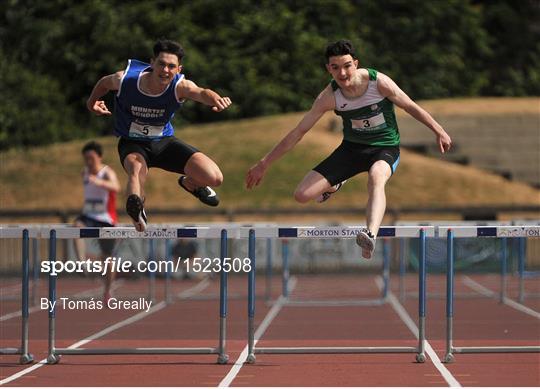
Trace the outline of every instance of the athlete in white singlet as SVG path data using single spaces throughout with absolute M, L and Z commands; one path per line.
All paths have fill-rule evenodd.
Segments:
M 101 145 L 93 141 L 88 143 L 83 147 L 82 152 L 85 166 L 82 172 L 82 178 L 84 190 L 84 203 L 82 212 L 75 221 L 75 225 L 79 227 L 112 227 L 117 224 L 116 203 L 116 196 L 120 189 L 120 186 L 116 175 L 113 169 L 102 163 L 102 157 L 103 153 Z M 112 255 L 114 247 L 115 241 L 110 239 L 100 239 L 99 244 L 102 252 L 103 260 Z M 108 269 L 107 273 L 104 296 L 105 303 L 111 296 L 110 290 L 115 274 Z M 86 260 L 85 240 L 81 239 L 76 239 L 75 244 L 77 255 L 80 260 Z

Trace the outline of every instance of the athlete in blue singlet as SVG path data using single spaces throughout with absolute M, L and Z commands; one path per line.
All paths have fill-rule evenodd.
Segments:
M 207 205 L 218 206 L 219 200 L 212 187 L 220 186 L 224 177 L 215 162 L 194 147 L 185 143 L 174 137 L 174 131 L 171 121 L 176 111 L 187 98 L 212 107 L 213 111 L 219 112 L 231 106 L 231 100 L 227 97 L 222 97 L 212 90 L 198 87 L 194 82 L 187 80 L 181 72 L 182 68 L 181 61 L 184 55 L 182 47 L 176 42 L 168 40 L 159 40 L 153 47 L 154 56 L 150 64 L 131 59 L 126 69 L 104 77 L 97 82 L 87 102 L 87 108 L 98 115 L 112 115 L 106 105 L 100 98 L 110 91 L 116 91 L 114 117 L 114 132 L 119 137 L 118 150 L 121 162 L 128 175 L 126 210 L 138 231 L 144 231 L 147 224 L 147 217 L 143 206 L 144 200 L 144 184 L 150 167 L 155 167 L 181 174 L 178 180 L 179 185 Z

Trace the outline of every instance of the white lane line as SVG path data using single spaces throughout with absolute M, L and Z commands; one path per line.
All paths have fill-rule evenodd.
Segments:
M 144 311 L 138 313 L 124 320 L 114 324 L 69 346 L 68 349 L 74 349 L 106 335 L 116 330 L 140 320 L 166 307 L 168 305 L 163 301 L 151 308 L 148 312 Z M 18 372 L 1 380 L 0 381 L 0 386 L 13 381 L 43 366 L 46 366 L 47 359 L 45 358 L 34 365 Z M 191 294 L 197 294 L 200 290 L 200 284 L 205 282 L 203 280 L 191 288 L 190 288 L 181 293 L 188 297 Z
M 523 313 L 527 314 L 536 318 L 536 319 L 540 319 L 540 313 L 526 306 L 519 303 L 513 300 L 506 297 L 503 299 L 503 303 Z M 465 284 L 472 289 L 486 295 L 495 296 L 497 293 L 487 288 L 483 285 L 465 275 L 463 278 L 464 285 Z
M 90 289 L 77 293 L 72 296 L 75 298 L 86 298 L 94 295 L 103 291 L 103 287 L 101 286 L 99 287 Z M 21 310 L 13 312 L 0 316 L 0 322 L 19 317 L 22 315 L 22 311 Z M 120 281 L 115 281 L 111 287 L 111 292 L 119 288 L 124 282 L 123 280 L 118 280 Z M 41 310 L 40 306 L 37 306 L 29 308 L 29 314 L 31 314 L 40 310 Z
M 284 296 L 280 296 L 273 305 L 255 332 L 254 337 L 254 347 L 263 335 L 273 320 L 278 314 L 287 300 Z M 218 387 L 229 387 L 238 374 L 248 356 L 248 346 L 247 344 L 228 373 L 219 384 Z M 291 294 L 296 285 L 297 281 L 296 277 L 291 277 L 288 284 Z
M 426 338 L 424 346 L 426 353 L 432 361 L 434 365 L 450 387 L 461 387 L 460 383 L 457 380 L 445 366 L 441 362 L 436 353 Z M 418 328 L 406 310 L 391 291 L 388 291 L 388 300 L 398 315 L 418 340 L 419 334 Z M 383 279 L 379 276 L 375 281 L 379 289 L 382 290 L 383 286 Z
M 496 293 L 493 291 L 478 283 L 467 276 L 463 276 L 462 278 L 463 284 L 464 284 L 471 289 L 476 292 L 484 296 L 492 298 L 496 297 Z
M 5 321 L 10 319 L 19 317 L 22 315 L 22 311 L 18 310 L 20 311 L 17 311 L 6 314 L 2 316 L 0 316 L 0 322 Z M 31 314 L 37 311 L 41 310 L 40 306 L 36 306 L 28 309 L 29 314 Z
M 178 293 L 177 296 L 178 298 L 183 299 L 191 297 L 202 291 L 207 288 L 210 284 L 210 279 L 208 278 L 204 278 L 191 288 L 188 289 L 184 291 Z

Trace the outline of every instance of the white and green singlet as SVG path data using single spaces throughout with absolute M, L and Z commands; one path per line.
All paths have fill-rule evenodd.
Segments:
M 373 69 L 367 69 L 369 76 L 369 84 L 367 90 L 363 95 L 350 99 L 344 96 L 336 81 L 332 80 L 331 84 L 334 94 L 336 106 L 335 113 L 341 117 L 343 121 L 343 131 L 345 141 L 374 146 L 398 146 L 400 142 L 400 136 L 394 109 L 394 104 L 380 93 L 377 86 L 377 71 Z

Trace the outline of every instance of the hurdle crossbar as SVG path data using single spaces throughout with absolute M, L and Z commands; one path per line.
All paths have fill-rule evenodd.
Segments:
M 255 364 L 257 354 L 339 354 L 344 353 L 348 354 L 355 353 L 415 353 L 417 362 L 425 362 L 425 309 L 426 279 L 425 256 L 426 238 L 435 236 L 434 227 L 411 227 L 407 226 L 399 227 L 381 227 L 378 236 L 391 237 L 402 237 L 419 238 L 420 265 L 419 270 L 419 291 L 418 326 L 419 330 L 417 347 L 255 347 L 255 267 L 256 263 L 255 252 L 255 246 L 256 238 L 300 239 L 327 238 L 355 238 L 361 227 L 355 226 L 344 226 L 318 227 L 311 226 L 307 227 L 276 227 L 256 229 L 252 228 L 242 228 L 239 236 L 248 238 L 248 249 L 252 267 L 248 277 L 248 354 L 246 362 Z
M 454 347 L 453 341 L 454 271 L 454 247 L 456 238 L 501 238 L 501 285 L 500 300 L 502 304 L 506 301 L 505 292 L 506 287 L 507 257 L 507 238 L 540 238 L 540 226 L 484 226 L 480 227 L 472 226 L 438 226 L 438 236 L 447 238 L 447 284 L 446 317 L 447 326 L 446 335 L 446 352 L 444 361 L 450 363 L 454 361 L 454 354 L 459 353 L 517 353 L 540 352 L 540 345 L 528 346 L 510 346 Z
M 150 228 L 141 233 L 132 228 L 117 227 L 105 228 L 90 228 L 64 227 L 62 228 L 42 228 L 41 233 L 42 238 L 49 237 L 49 261 L 56 262 L 56 245 L 57 239 L 83 238 L 112 239 L 130 239 L 134 238 L 151 239 L 213 238 L 221 239 L 220 255 L 222 263 L 227 256 L 227 248 L 228 234 L 227 229 L 213 227 L 165 228 Z M 86 348 L 59 348 L 55 347 L 56 329 L 56 304 L 49 311 L 48 351 L 47 364 L 55 364 L 59 362 L 61 355 L 89 355 L 138 354 L 218 354 L 217 363 L 226 364 L 229 358 L 225 350 L 226 334 L 227 302 L 227 275 L 226 271 L 221 271 L 220 277 L 219 338 L 217 348 L 211 348 L 128 348 L 107 349 L 101 348 L 92 349 Z M 52 271 L 49 275 L 49 301 L 56 301 L 56 277 Z

